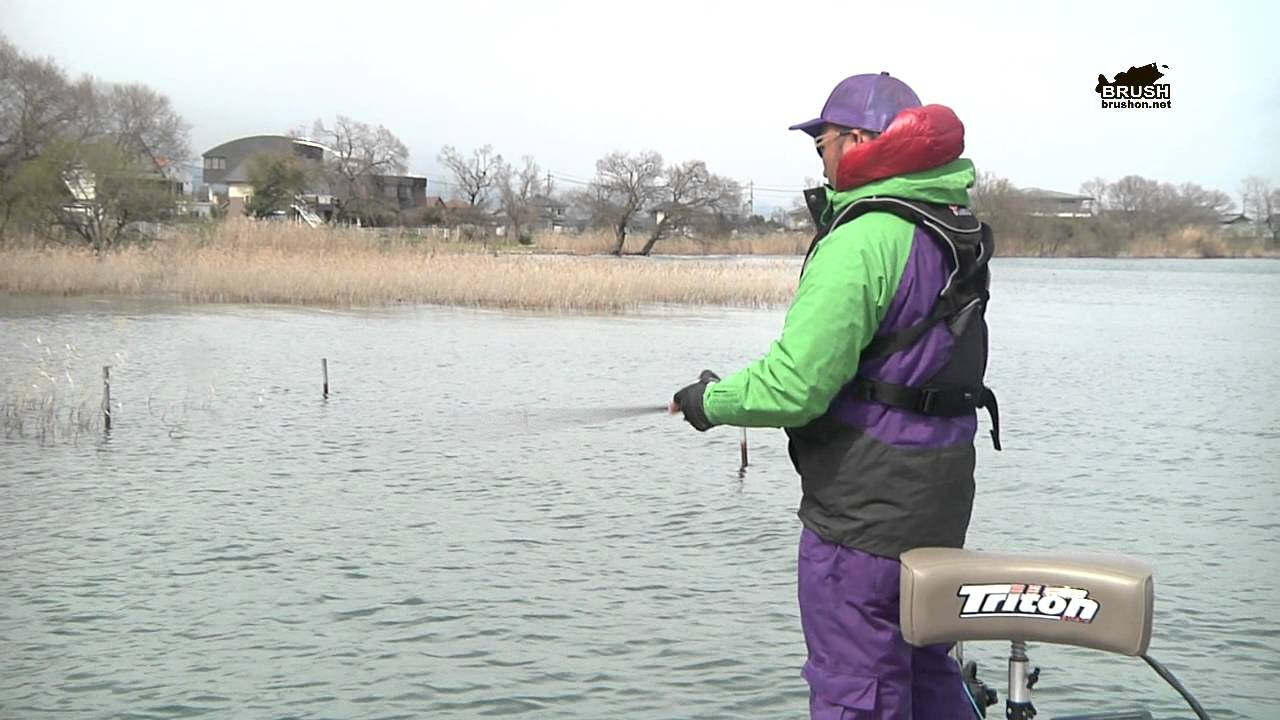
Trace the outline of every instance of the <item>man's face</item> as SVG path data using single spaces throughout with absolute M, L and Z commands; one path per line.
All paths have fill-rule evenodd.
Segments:
M 824 169 L 824 175 L 829 183 L 834 185 L 839 163 L 847 148 L 853 142 L 855 130 L 829 124 L 824 126 L 822 132 L 815 137 L 815 145 L 823 161 Z

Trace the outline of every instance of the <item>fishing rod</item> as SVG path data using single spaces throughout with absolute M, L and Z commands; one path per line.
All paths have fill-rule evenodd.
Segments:
M 673 414 L 673 407 L 669 404 L 660 406 L 646 405 L 604 407 L 574 410 L 554 410 L 549 413 L 555 421 L 578 425 L 590 425 L 606 423 L 614 421 L 659 414 Z M 739 440 L 740 460 L 739 477 L 743 477 L 749 464 L 749 455 L 746 428 L 741 427 Z M 526 409 L 523 414 L 524 424 L 528 427 L 529 413 Z

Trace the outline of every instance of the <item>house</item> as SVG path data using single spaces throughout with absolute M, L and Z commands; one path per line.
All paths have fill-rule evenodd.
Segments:
M 440 210 L 465 210 L 471 207 L 469 203 L 463 200 L 454 198 L 446 199 L 440 196 L 424 196 L 422 206 Z
M 1048 190 L 1034 187 L 1021 190 L 1022 198 L 1028 203 L 1030 215 L 1040 217 L 1075 218 L 1086 218 L 1094 216 L 1097 205 L 1097 199 L 1087 195 Z
M 193 195 L 195 182 L 191 168 L 181 161 L 174 161 L 169 158 L 161 156 L 152 158 L 158 173 L 163 176 L 169 194 L 179 197 L 189 197 Z
M 230 214 L 239 214 L 243 212 L 245 200 L 253 194 L 250 171 L 253 160 L 264 155 L 293 155 L 318 166 L 324 160 L 324 146 L 308 140 L 280 135 L 258 135 L 235 139 L 217 146 L 203 153 L 203 181 L 208 186 L 212 201 L 226 207 Z M 332 205 L 329 189 L 324 187 L 310 188 L 317 205 Z
M 539 196 L 533 199 L 533 203 L 537 209 L 537 219 L 535 223 L 539 230 L 554 232 L 562 232 L 570 226 L 569 205 L 561 200 L 546 196 Z
M 267 155 L 291 155 L 313 165 L 319 171 L 327 155 L 332 157 L 333 151 L 322 144 L 308 139 L 279 135 L 255 135 L 232 140 L 207 150 L 202 156 L 203 183 L 209 188 L 210 198 L 233 214 L 243 213 L 245 201 L 254 193 L 250 175 L 254 160 Z M 311 173 L 311 186 L 304 190 L 294 211 L 311 225 L 332 220 L 345 199 L 349 199 L 353 193 L 341 183 L 331 184 L 321 172 Z M 399 211 L 421 208 L 428 204 L 426 176 L 406 174 L 379 174 L 373 176 L 375 191 L 389 209 Z
M 427 205 L 426 189 L 427 185 L 427 177 L 415 175 L 375 175 L 374 179 L 378 190 L 388 202 L 400 210 L 406 210 L 423 207 Z
M 1234 212 L 1221 214 L 1218 219 L 1219 228 L 1226 234 L 1235 237 L 1240 237 L 1254 234 L 1254 223 L 1253 219 L 1243 213 Z
M 175 204 L 185 196 L 189 184 L 184 178 L 178 165 L 163 158 L 158 158 L 148 154 L 136 158 L 136 163 L 112 171 L 106 178 L 140 184 L 134 187 L 143 187 L 160 192 L 174 200 Z M 63 210 L 77 214 L 88 214 L 98 203 L 98 184 L 104 179 L 83 163 L 77 163 L 68 169 L 61 172 L 60 177 L 68 201 Z
M 802 207 L 786 210 L 782 215 L 781 221 L 784 228 L 790 231 L 804 231 L 809 232 L 814 230 L 814 223 L 812 214 L 807 207 Z

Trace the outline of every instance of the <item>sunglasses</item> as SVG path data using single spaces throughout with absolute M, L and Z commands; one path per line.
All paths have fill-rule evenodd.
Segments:
M 823 157 L 823 150 L 826 145 L 838 138 L 842 136 L 855 134 L 856 130 L 852 129 L 847 129 L 836 133 L 830 136 L 824 135 L 820 135 L 814 138 L 815 148 L 819 157 Z

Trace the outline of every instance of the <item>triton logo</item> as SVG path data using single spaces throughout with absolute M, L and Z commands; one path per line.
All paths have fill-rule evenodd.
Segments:
M 1089 597 L 1089 591 L 1077 588 L 1020 584 L 993 584 L 967 585 L 960 586 L 957 595 L 965 600 L 959 615 L 961 619 L 972 618 L 1017 617 L 1091 623 L 1100 609 L 1100 604 Z

